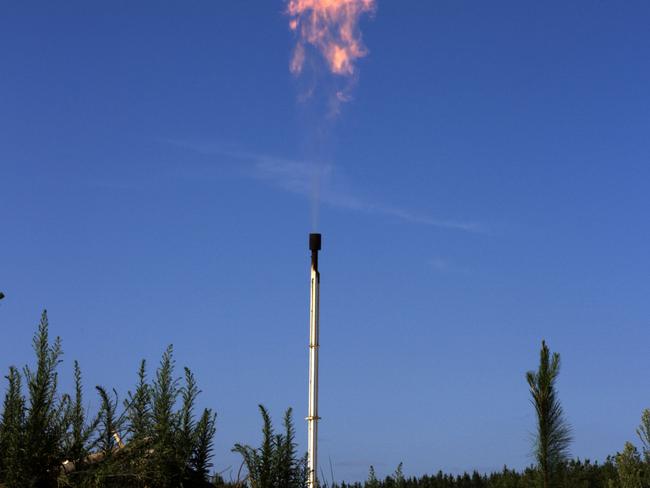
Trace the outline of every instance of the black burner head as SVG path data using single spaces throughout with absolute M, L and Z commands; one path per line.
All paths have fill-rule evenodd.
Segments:
M 321 234 L 319 233 L 311 233 L 309 236 L 309 248 L 312 252 L 321 250 Z

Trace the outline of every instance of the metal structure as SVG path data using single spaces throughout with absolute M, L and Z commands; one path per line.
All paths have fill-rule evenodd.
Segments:
M 312 233 L 309 237 L 309 246 L 311 253 L 310 322 L 309 365 L 309 386 L 308 427 L 308 488 L 318 488 L 317 469 L 317 454 L 318 422 L 320 418 L 318 414 L 318 362 L 319 340 L 319 298 L 320 276 L 318 268 L 318 252 L 321 248 L 321 234 Z

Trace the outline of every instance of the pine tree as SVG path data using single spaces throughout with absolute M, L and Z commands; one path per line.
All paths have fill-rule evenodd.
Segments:
M 637 430 L 637 433 L 642 443 L 643 447 L 643 452 L 646 463 L 650 464 L 650 409 L 645 409 L 642 414 L 641 423 Z
M 194 448 L 195 440 L 195 431 L 196 425 L 194 414 L 194 409 L 197 397 L 200 392 L 196 383 L 195 377 L 188 367 L 184 367 L 185 379 L 185 385 L 181 388 L 180 393 L 182 401 L 181 410 L 179 414 L 179 428 L 176 443 L 177 461 L 184 471 L 183 476 L 188 476 L 187 470 L 189 466 Z
M 146 361 L 142 359 L 138 372 L 138 383 L 133 394 L 129 390 L 128 397 L 124 404 L 126 412 L 126 416 L 128 424 L 128 433 L 131 441 L 140 444 L 151 436 L 152 426 L 151 399 L 151 387 L 148 385 L 146 377 Z
M 563 412 L 555 387 L 560 368 L 560 356 L 557 352 L 551 356 L 545 341 L 542 342 L 538 372 L 529 371 L 526 375 L 532 397 L 531 401 L 534 406 L 537 416 L 537 432 L 535 446 L 535 452 L 541 474 L 543 488 L 550 488 L 553 476 L 558 467 L 567 459 L 571 437 L 570 428 L 564 419 Z
M 178 379 L 174 378 L 174 369 L 173 348 L 170 344 L 163 355 L 151 389 L 152 409 L 152 451 L 149 475 L 154 479 L 153 484 L 161 488 L 174 487 L 180 482 L 176 454 L 176 435 L 179 425 L 179 415 L 173 410 L 179 395 Z
M 25 451 L 25 474 L 28 484 L 36 486 L 55 486 L 59 468 L 64 460 L 64 441 L 67 430 L 67 412 L 69 405 L 69 398 L 66 394 L 59 398 L 57 394 L 57 368 L 61 361 L 62 350 L 60 338 L 56 338 L 53 344 L 49 343 L 48 318 L 44 310 L 37 332 L 34 337 L 33 344 L 37 362 L 35 371 L 26 366 L 24 370 L 28 394 L 25 425 L 25 445 L 30 447 Z
M 153 428 L 151 398 L 151 386 L 147 383 L 146 362 L 142 360 L 137 373 L 138 381 L 134 392 L 129 391 L 124 404 L 125 427 L 128 446 L 128 455 L 125 455 L 123 470 L 132 474 L 135 479 L 140 480 L 144 485 L 149 477 L 151 458 L 150 452 L 153 442 Z
M 292 415 L 292 408 L 288 408 L 285 413 L 283 420 L 283 425 L 285 429 L 284 435 L 276 436 L 276 448 L 278 460 L 276 464 L 277 475 L 276 486 L 287 487 L 303 487 L 306 483 L 308 476 L 307 460 L 306 453 L 303 457 L 298 458 L 295 439 L 295 430 L 293 426 Z
M 274 440 L 273 429 L 270 416 L 263 405 L 258 405 L 263 419 L 263 438 L 261 448 L 253 448 L 247 445 L 235 444 L 232 452 L 238 452 L 242 457 L 248 471 L 248 482 L 252 488 L 272 488 L 271 477 L 273 449 L 272 448 Z
M 68 413 L 68 422 L 70 426 L 66 443 L 66 460 L 73 463 L 76 471 L 83 469 L 83 463 L 95 443 L 90 440 L 95 432 L 99 422 L 99 415 L 89 422 L 87 421 L 86 414 L 83 403 L 83 388 L 81 370 L 78 362 L 74 361 L 74 378 L 75 394 Z
M 626 442 L 623 452 L 616 455 L 616 465 L 618 472 L 618 476 L 620 484 L 620 488 L 643 488 L 643 471 L 641 458 L 635 446 L 629 442 Z
M 365 484 L 365 488 L 378 488 L 380 484 L 376 476 L 374 466 L 370 465 L 369 472 L 367 480 Z
M 62 353 L 60 339 L 50 342 L 47 316 L 44 312 L 33 342 L 36 359 L 36 367 L 24 367 L 24 376 L 14 367 L 9 369 L 8 386 L 0 414 L 0 486 L 11 488 L 48 488 L 58 486 L 81 488 L 145 487 L 170 488 L 206 486 L 211 465 L 216 416 L 210 409 L 205 409 L 198 421 L 195 417 L 195 405 L 199 391 L 194 375 L 185 367 L 185 384 L 179 389 L 179 380 L 174 377 L 174 363 L 171 345 L 164 354 L 152 385 L 147 383 L 145 361 L 140 364 L 137 387 L 124 403 L 124 414 L 118 414 L 118 392 L 96 387 L 101 401 L 98 415 L 90 419 L 84 408 L 82 374 L 78 363 L 74 362 L 74 392 L 72 398 L 65 394 L 59 396 L 57 389 L 57 370 Z M 24 377 L 26 387 L 24 397 L 21 385 Z M 126 437 L 117 437 L 125 427 Z M 122 450 L 122 439 L 128 442 Z
M 95 386 L 98 392 L 101 400 L 101 404 L 99 414 L 99 422 L 98 445 L 100 452 L 104 455 L 104 459 L 108 459 L 112 456 L 118 445 L 116 438 L 118 439 L 123 421 L 117 414 L 118 398 L 117 392 L 114 389 L 112 397 L 102 386 Z
M 147 383 L 145 361 L 141 362 L 138 374 L 138 383 L 134 392 L 129 392 L 128 399 L 124 403 L 126 424 L 129 440 L 127 447 L 119 457 L 120 470 L 129 472 L 137 483 L 158 488 L 190 486 L 194 483 L 206 483 L 211 462 L 216 415 L 207 408 L 197 422 L 195 415 L 196 400 L 200 392 L 194 374 L 185 367 L 185 384 L 179 388 L 179 379 L 174 376 L 173 348 L 169 346 L 163 355 L 152 384 Z M 180 400 L 180 408 L 176 410 L 177 400 Z
M 171 443 L 174 432 L 178 424 L 178 418 L 174 413 L 174 406 L 179 395 L 178 384 L 178 380 L 173 377 L 174 368 L 173 347 L 170 345 L 164 353 L 154 381 L 151 393 L 152 399 L 153 434 L 158 442 Z
M 637 433 L 642 443 L 642 448 L 644 464 L 643 475 L 643 480 L 645 488 L 650 487 L 650 409 L 646 409 L 642 412 L 641 423 L 637 430 Z
M 0 481 L 4 481 L 8 486 L 18 488 L 26 486 L 24 475 L 25 459 L 25 441 L 24 437 L 25 419 L 25 400 L 22 394 L 21 381 L 21 376 L 18 370 L 12 366 L 6 378 L 9 384 L 3 405 L 2 416 L 0 420 Z
M 199 479 L 204 480 L 208 479 L 209 470 L 212 465 L 211 461 L 213 448 L 213 440 L 216 429 L 215 425 L 216 421 L 216 415 L 209 409 L 205 409 L 200 419 L 197 423 L 195 433 L 195 440 L 190 465 Z
M 395 482 L 395 486 L 398 488 L 403 488 L 405 485 L 405 479 L 403 473 L 403 462 L 400 462 L 397 467 L 393 475 L 393 478 Z
M 306 457 L 298 458 L 296 456 L 291 408 L 286 411 L 284 418 L 285 433 L 275 435 L 270 415 L 263 405 L 258 405 L 263 419 L 262 442 L 260 448 L 254 448 L 247 445 L 235 444 L 232 452 L 238 452 L 242 457 L 248 471 L 248 481 L 251 488 L 304 488 L 307 480 L 307 470 Z

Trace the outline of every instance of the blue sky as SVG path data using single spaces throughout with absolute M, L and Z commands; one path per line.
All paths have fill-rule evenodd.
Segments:
M 298 102 L 309 80 L 292 78 L 287 68 L 294 42 L 282 0 L 167 2 L 6 2 L 0 10 L 0 288 L 8 295 L 0 307 L 0 367 L 31 361 L 30 340 L 43 307 L 49 310 L 52 333 L 62 335 L 65 353 L 62 384 L 69 387 L 72 359 L 80 360 L 90 399 L 95 383 L 116 387 L 123 395 L 135 382 L 140 357 L 155 365 L 167 344 L 174 343 L 178 364 L 193 368 L 203 391 L 202 401 L 218 411 L 215 467 L 222 471 L 240 464 L 230 449 L 235 442 L 257 443 L 261 426 L 256 404 L 265 403 L 279 421 L 284 408 L 293 405 L 302 449 L 306 444 L 308 305 L 308 232 L 313 229 L 312 175 L 321 174 L 317 227 L 322 233 L 321 463 L 339 479 L 361 480 L 372 463 L 383 477 L 404 460 L 406 474 L 527 466 L 534 420 L 523 373 L 535 367 L 542 338 L 563 355 L 560 394 L 574 433 L 573 455 L 600 460 L 632 439 L 642 409 L 650 406 L 648 302 L 650 103 L 650 5 L 646 2 L 498 2 L 379 0 L 375 17 L 360 24 L 370 54 L 359 62 L 358 82 L 336 120 L 324 116 L 322 100 L 337 82 L 321 72 L 313 100 Z

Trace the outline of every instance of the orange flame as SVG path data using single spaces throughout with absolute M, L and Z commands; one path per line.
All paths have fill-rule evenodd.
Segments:
M 288 7 L 288 12 L 291 17 L 289 25 L 291 30 L 298 32 L 300 38 L 294 52 L 290 67 L 292 73 L 301 74 L 305 59 L 305 45 L 309 44 L 313 46 L 324 56 L 331 71 L 336 74 L 346 76 L 354 75 L 355 69 L 354 63 L 358 59 L 366 55 L 367 51 L 362 42 L 358 26 L 359 19 L 363 13 L 373 12 L 375 8 L 375 0 L 289 0 Z

